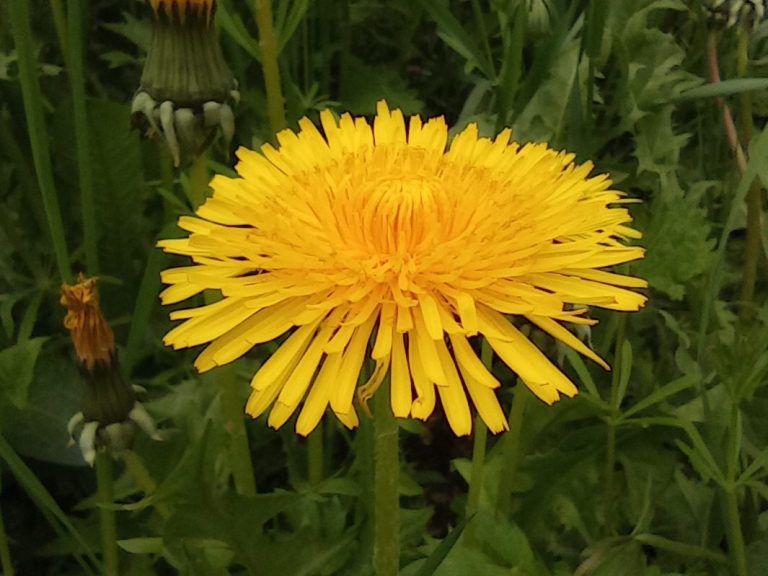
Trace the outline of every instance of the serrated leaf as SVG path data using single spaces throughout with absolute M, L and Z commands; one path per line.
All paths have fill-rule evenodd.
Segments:
M 699 204 L 697 195 L 683 195 L 675 183 L 670 183 L 668 191 L 662 191 L 662 196 L 653 203 L 650 209 L 650 221 L 645 228 L 646 258 L 635 265 L 635 271 L 638 276 L 646 278 L 653 289 L 664 293 L 674 300 L 680 300 L 684 297 L 687 284 L 708 271 L 713 259 L 714 240 L 710 238 L 711 228 L 706 211 Z

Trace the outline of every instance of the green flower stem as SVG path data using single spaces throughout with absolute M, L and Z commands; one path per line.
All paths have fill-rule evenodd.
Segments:
M 390 404 L 389 382 L 385 381 L 374 397 L 374 545 L 373 556 L 374 572 L 376 576 L 397 576 L 399 572 L 400 552 L 399 458 L 398 424 L 392 412 Z
M 29 21 L 29 0 L 9 0 L 8 7 L 18 62 L 20 80 L 29 136 L 38 184 L 42 195 L 48 227 L 60 277 L 65 282 L 72 283 L 72 275 L 68 251 L 57 194 L 55 189 L 40 87 L 37 75 L 38 69 L 32 46 L 32 36 Z
M 309 483 L 313 486 L 317 485 L 324 479 L 324 427 L 321 421 L 313 432 L 309 435 L 307 444 L 308 454 L 308 477 Z
M 50 6 L 60 50 L 65 57 L 68 52 L 67 31 L 67 26 L 65 14 L 62 2 L 61 0 L 50 0 Z
M 511 514 L 511 498 L 521 459 L 521 434 L 526 405 L 529 394 L 527 387 L 520 381 L 515 387 L 512 405 L 510 410 L 509 423 L 509 429 L 504 438 L 505 443 L 503 451 L 502 469 L 499 479 L 497 502 L 499 512 L 504 515 Z
M 727 518 L 726 530 L 729 552 L 731 558 L 735 576 L 747 576 L 748 572 L 744 538 L 741 525 L 741 519 L 738 501 L 738 485 L 737 480 L 742 441 L 742 427 L 740 407 L 734 400 L 731 410 L 728 432 L 729 436 L 726 475 L 726 480 L 723 486 Z
M 274 33 L 271 0 L 255 0 L 255 11 L 259 37 L 259 45 L 261 49 L 261 61 L 266 88 L 267 110 L 271 131 L 275 133 L 285 128 L 286 124 L 282 91 L 277 55 L 277 48 Z
M 207 196 L 209 178 L 207 164 L 207 153 L 201 153 L 190 166 L 188 172 L 189 181 L 186 189 L 188 201 L 194 210 L 203 204 Z
M 234 363 L 218 369 L 218 383 L 220 387 L 222 408 L 226 428 L 229 432 L 230 438 L 230 463 L 237 493 L 244 496 L 255 496 L 257 492 L 249 443 L 245 423 L 243 403 L 240 392 L 240 385 L 236 375 Z
M 107 448 L 102 448 L 97 451 L 95 464 L 97 480 L 101 541 L 104 576 L 115 576 L 119 575 L 118 560 L 117 534 L 115 512 L 111 507 L 114 501 L 113 464 L 111 450 Z
M 727 518 L 727 526 L 726 524 L 728 544 L 733 565 L 734 573 L 737 576 L 748 576 L 748 572 L 744 539 L 741 526 L 741 522 L 736 490 L 732 485 L 724 490 L 725 495 Z
M 475 418 L 475 432 L 473 444 L 471 477 L 470 477 L 465 516 L 470 519 L 479 509 L 479 503 L 484 481 L 484 468 L 487 445 L 487 426 L 478 414 Z M 492 371 L 492 351 L 487 341 L 483 338 L 481 352 L 482 361 L 488 370 Z M 474 524 L 470 522 L 466 529 L 465 534 L 466 541 L 472 546 L 475 535 Z
M 9 545 L 3 519 L 2 510 L 0 508 L 0 569 L 1 567 L 3 576 L 14 576 L 14 569 L 12 564 Z
M 156 490 L 158 486 L 146 468 L 142 459 L 137 453 L 131 450 L 123 450 L 120 454 L 121 459 L 125 465 L 126 469 L 138 488 L 142 490 L 146 496 L 151 496 Z M 171 516 L 171 511 L 166 503 L 160 503 L 155 504 L 155 508 L 161 517 L 166 519 Z
M 225 421 L 226 428 L 230 435 L 230 462 L 236 490 L 240 494 L 246 496 L 254 496 L 257 492 L 251 457 L 250 447 L 245 426 L 243 404 L 236 375 L 234 363 L 217 369 L 217 382 L 220 388 L 222 413 Z M 203 203 L 207 195 L 208 181 L 207 158 L 205 154 L 201 154 L 189 168 L 188 198 L 190 203 L 195 209 Z M 206 303 L 213 303 L 212 293 L 206 293 L 205 297 Z
M 761 253 L 762 188 L 757 178 L 751 184 L 746 200 L 747 210 L 745 256 L 741 292 L 741 320 L 746 320 L 752 311 L 750 305 L 754 298 L 758 264 Z M 742 141 L 748 144 L 754 131 L 752 97 L 751 93 L 745 92 L 739 95 L 740 115 L 742 130 Z M 739 77 L 747 77 L 749 70 L 749 30 L 740 27 L 738 35 L 738 45 L 737 72 Z
M 620 378 L 622 370 L 621 361 L 623 348 L 626 332 L 626 315 L 620 315 L 618 321 L 618 326 L 615 347 L 614 361 L 611 385 L 610 406 L 611 410 L 606 422 L 606 454 L 604 476 L 604 494 L 603 498 L 604 512 L 604 531 L 606 535 L 611 535 L 614 529 L 615 521 L 615 478 L 616 456 L 616 436 L 617 428 L 616 423 L 620 415 Z
M 81 208 L 85 257 L 88 274 L 92 276 L 98 274 L 99 267 L 98 256 L 98 238 L 91 157 L 90 131 L 85 90 L 85 79 L 83 67 L 84 55 L 83 49 L 84 39 L 83 21 L 84 17 L 84 0 L 70 0 L 68 4 L 69 11 L 67 19 L 68 28 L 67 43 L 69 48 L 66 59 L 73 101 L 75 137 L 77 151 L 79 184 L 81 196 Z

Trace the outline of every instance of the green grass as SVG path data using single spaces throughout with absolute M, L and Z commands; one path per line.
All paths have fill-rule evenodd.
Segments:
M 474 121 L 486 136 L 510 125 L 517 141 L 545 141 L 610 174 L 617 189 L 642 202 L 629 205 L 648 257 L 623 272 L 649 279 L 649 304 L 640 314 L 593 313 L 601 322 L 589 334 L 596 351 L 613 366 L 612 374 L 545 343 L 545 349 L 579 385 L 580 395 L 549 407 L 528 396 L 502 364 L 495 362 L 503 408 L 514 415 L 511 433 L 456 439 L 439 411 L 428 421 L 400 425 L 400 563 L 402 576 L 450 575 L 607 576 L 760 576 L 768 565 L 768 228 L 749 225 L 764 207 L 768 168 L 768 22 L 759 23 L 741 43 L 736 29 L 716 31 L 721 86 L 708 84 L 707 26 L 699 3 L 679 0 L 357 0 L 275 0 L 272 11 L 285 119 L 289 127 L 325 108 L 371 116 L 379 98 L 409 114 L 444 115 L 455 132 Z M 175 222 L 200 198 L 200 177 L 170 170 L 170 157 L 129 129 L 130 101 L 138 84 L 151 30 L 147 5 L 117 0 L 92 1 L 2 0 L 0 9 L 0 78 L 0 574 L 96 575 L 102 569 L 96 477 L 67 443 L 66 422 L 79 408 L 79 380 L 58 299 L 59 284 L 79 271 L 100 274 L 102 302 L 132 382 L 147 389 L 141 399 L 162 430 L 162 442 L 138 434 L 129 463 L 115 462 L 114 505 L 121 575 L 362 575 L 373 574 L 375 477 L 373 422 L 361 411 L 361 428 L 351 433 L 329 417 L 311 442 L 296 437 L 290 425 L 273 432 L 263 419 L 232 427 L 233 409 L 244 405 L 250 376 L 273 348 L 265 344 L 225 372 L 200 377 L 191 366 L 196 351 L 174 352 L 160 342 L 171 324 L 159 304 L 159 271 L 178 262 L 155 249 L 156 240 L 179 235 Z M 283 123 L 272 89 L 269 104 L 260 60 L 271 56 L 259 46 L 254 3 L 220 0 L 217 22 L 225 56 L 240 85 L 236 136 L 229 151 L 216 143 L 209 152 L 207 170 L 230 172 L 236 146 L 258 147 Z M 729 107 L 747 160 L 740 170 L 726 132 L 720 98 Z M 249 450 L 254 478 L 243 456 Z

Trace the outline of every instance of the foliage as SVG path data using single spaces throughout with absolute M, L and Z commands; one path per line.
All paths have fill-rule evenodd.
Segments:
M 402 575 L 429 574 L 647 576 L 740 574 L 733 565 L 733 502 L 751 575 L 762 574 L 768 563 L 768 310 L 766 303 L 766 227 L 755 302 L 738 302 L 746 244 L 743 199 L 754 177 L 768 187 L 765 80 L 737 79 L 738 31 L 717 32 L 723 86 L 707 86 L 707 28 L 698 3 L 675 0 L 349 0 L 277 0 L 273 6 L 289 125 L 326 107 L 368 115 L 381 97 L 408 114 L 443 115 L 458 129 L 475 121 L 486 136 L 510 125 L 520 141 L 545 140 L 592 162 L 637 204 L 630 205 L 648 255 L 631 270 L 650 281 L 648 308 L 634 317 L 595 314 L 603 321 L 585 335 L 615 368 L 609 374 L 566 352 L 563 367 L 580 382 L 581 395 L 550 407 L 528 400 L 517 452 L 508 433 L 489 440 L 477 512 L 467 517 L 466 491 L 473 479 L 471 442 L 450 436 L 440 414 L 423 423 L 401 423 Z M 97 229 L 96 237 L 103 301 L 131 381 L 147 389 L 142 401 L 160 426 L 162 442 L 137 437 L 132 456 L 117 464 L 116 494 L 121 574 L 371 575 L 371 430 L 365 415 L 360 430 L 350 433 L 329 419 L 322 434 L 322 478 L 310 478 L 307 443 L 287 430 L 272 432 L 262 420 L 246 423 L 259 495 L 245 497 L 234 490 L 231 442 L 217 373 L 202 378 L 192 370 L 192 354 L 166 350 L 160 341 L 170 324 L 158 305 L 159 272 L 169 261 L 153 244 L 176 233 L 177 216 L 192 211 L 187 173 L 173 171 L 167 153 L 129 130 L 129 106 L 149 39 L 146 3 L 107 0 L 91 4 L 82 29 Z M 71 359 L 58 299 L 60 276 L 27 118 L 20 58 L 8 26 L 0 27 L 0 506 L 14 564 L 22 575 L 98 573 L 98 514 L 93 477 L 75 448 L 67 448 L 66 422 L 78 409 L 79 376 Z M 77 272 L 86 264 L 79 180 L 71 84 L 61 2 L 31 0 L 34 53 L 55 186 L 70 257 Z M 217 20 L 225 53 L 240 86 L 236 145 L 257 146 L 270 140 L 255 24 L 248 3 L 220 0 Z M 715 98 L 723 97 L 737 114 L 746 90 L 754 90 L 755 130 L 745 177 L 736 168 Z M 753 31 L 749 54 L 754 77 L 768 64 L 768 22 Z M 268 346 L 255 351 L 235 369 L 245 398 L 247 376 L 271 351 Z M 509 372 L 497 365 L 506 407 L 522 392 Z M 229 173 L 232 151 L 213 149 L 209 169 Z M 5 22 L 10 5 L 23 0 L 2 0 L 0 21 Z M 511 494 L 509 509 L 499 509 L 504 490 Z

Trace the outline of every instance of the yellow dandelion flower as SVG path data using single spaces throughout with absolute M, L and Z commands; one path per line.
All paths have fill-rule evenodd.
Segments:
M 643 257 L 643 249 L 622 242 L 641 235 L 626 225 L 631 221 L 622 193 L 612 190 L 608 176 L 589 177 L 593 165 L 574 165 L 574 155 L 554 151 L 542 144 L 515 144 L 508 129 L 492 140 L 480 137 L 472 124 L 448 143 L 448 129 L 443 119 L 405 118 L 380 102 L 374 124 L 344 114 L 338 122 L 329 110 L 321 113 L 322 132 L 305 117 L 297 133 L 287 130 L 276 135 L 280 146 L 263 145 L 260 152 L 239 149 L 238 178 L 217 176 L 212 180 L 213 196 L 191 217 L 181 217 L 179 224 L 190 237 L 160 242 L 165 251 L 190 257 L 195 264 L 163 271 L 163 304 L 173 304 L 206 290 L 220 290 L 223 299 L 205 306 L 172 312 L 171 319 L 186 320 L 165 336 L 165 343 L 178 349 L 208 343 L 194 364 L 202 372 L 238 359 L 256 345 L 289 335 L 253 377 L 247 412 L 256 417 L 272 406 L 268 421 L 273 428 L 283 425 L 304 401 L 295 428 L 304 436 L 316 426 L 328 406 L 350 428 L 358 423 L 353 401 L 365 357 L 376 362 L 371 378 L 357 391 L 364 402 L 390 374 L 391 407 L 396 417 L 428 418 L 439 400 L 456 435 L 471 432 L 471 403 L 494 433 L 508 427 L 494 391 L 500 383 L 478 359 L 470 339 L 482 334 L 499 357 L 547 404 L 577 393 L 576 387 L 509 319 L 517 315 L 606 368 L 607 364 L 563 325 L 595 323 L 584 315 L 587 305 L 628 311 L 640 309 L 646 298 L 630 289 L 646 287 L 646 281 L 600 270 Z

